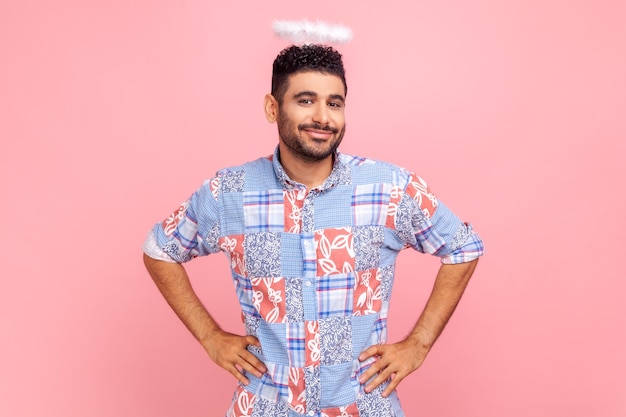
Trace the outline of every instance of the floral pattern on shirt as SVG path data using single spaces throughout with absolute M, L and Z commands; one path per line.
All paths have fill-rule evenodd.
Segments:
M 320 364 L 321 354 L 320 338 L 319 323 L 318 321 L 305 321 L 305 336 L 306 334 L 305 353 L 306 356 L 305 361 L 305 366 L 308 367 L 313 366 L 317 366 Z
M 384 241 L 384 232 L 382 226 L 359 226 L 353 228 L 354 254 L 355 252 L 354 268 L 356 271 L 360 271 L 378 267 L 380 264 L 380 249 Z
M 321 365 L 332 365 L 352 361 L 352 331 L 351 322 L 349 317 L 332 317 L 325 319 L 319 320 L 319 327 L 321 347 Z
M 269 369 L 260 379 L 249 373 L 250 386 L 239 389 L 229 416 L 283 417 L 304 410 L 318 417 L 349 416 L 358 412 L 358 417 L 402 415 L 395 395 L 383 400 L 379 392 L 365 395 L 356 379 L 367 362 L 359 363 L 356 359 L 363 348 L 387 341 L 387 318 L 395 272 L 394 261 L 401 249 L 408 247 L 439 256 L 444 263 L 467 262 L 483 254 L 482 241 L 474 232 L 439 201 L 420 177 L 393 165 L 337 153 L 331 174 L 321 186 L 311 189 L 288 178 L 281 165 L 277 149 L 273 156 L 221 171 L 208 181 L 169 217 L 153 229 L 159 247 L 178 262 L 185 262 L 195 257 L 221 251 L 227 254 L 237 297 L 241 305 L 246 333 L 258 337 L 264 347 L 248 347 Z
M 253 394 L 245 390 L 239 385 L 233 396 L 233 400 L 231 406 L 226 415 L 226 417 L 250 417 L 252 414 L 256 398 Z
M 178 260 L 181 262 L 186 262 L 194 258 L 193 252 L 187 251 L 183 248 L 181 246 L 178 242 L 174 241 L 168 241 L 162 248 L 163 252 L 164 252 L 174 259 Z
M 390 399 L 382 397 L 382 392 L 386 383 L 382 386 L 379 386 L 367 395 L 362 395 L 358 397 L 356 402 L 360 415 L 370 417 L 395 417 L 395 414 L 392 409 Z
M 387 266 L 380 267 L 378 272 L 381 277 L 381 297 L 383 301 L 390 301 L 391 297 L 394 275 L 395 268 L 394 265 L 389 265 Z
M 306 392 L 306 409 L 312 411 L 319 410 L 320 402 L 321 388 L 319 372 L 320 372 L 319 366 L 308 366 L 304 368 L 304 372 Z
M 284 403 L 277 403 L 267 400 L 263 398 L 257 398 L 254 404 L 252 413 L 249 417 L 287 417 L 288 413 L 288 409 Z
M 435 211 L 438 204 L 436 196 L 431 191 L 425 180 L 415 174 L 411 174 L 409 185 L 407 186 L 406 193 L 411 196 L 415 200 L 425 216 L 430 219 Z
M 247 272 L 249 277 L 278 277 L 281 275 L 280 262 L 280 236 L 276 233 L 257 233 L 246 235 L 244 243 L 245 250 L 244 254 L 244 258 Z
M 172 236 L 177 227 L 181 220 L 185 219 L 185 215 L 189 202 L 183 202 L 177 210 L 176 210 L 162 222 L 162 227 L 164 232 L 167 237 Z
M 303 280 L 299 277 L 290 277 L 285 279 L 286 309 L 287 320 L 290 322 L 304 322 L 304 312 L 303 303 L 302 286 Z
M 387 216 L 385 224 L 386 227 L 393 230 L 396 226 L 396 216 L 399 211 L 398 210 L 399 203 L 402 196 L 403 195 L 402 190 L 399 186 L 392 186 L 390 192 L 390 198 L 388 203 L 387 212 Z
M 471 226 L 464 223 L 459 227 L 454 235 L 451 244 L 450 242 L 450 247 L 455 250 L 463 246 L 463 245 L 471 235 L 473 232 Z
M 219 248 L 228 255 L 230 262 L 230 267 L 233 272 L 241 276 L 246 276 L 246 270 L 244 256 L 244 235 L 231 235 L 229 236 L 225 236 L 219 239 Z
M 302 229 L 302 221 L 303 199 L 306 194 L 306 190 L 284 190 L 284 230 L 289 233 L 300 233 Z
M 220 184 L 221 192 L 228 193 L 237 192 L 241 192 L 244 190 L 245 180 L 245 172 L 242 170 L 224 170 L 220 172 L 221 179 Z
M 353 315 L 357 316 L 369 314 L 374 314 L 380 311 L 383 299 L 382 296 L 382 272 L 377 268 L 365 270 L 366 271 L 357 272 L 357 276 L 355 281 L 354 294 L 354 302 Z
M 351 405 L 340 407 L 330 408 L 324 409 L 321 413 L 321 417 L 359 417 L 360 415 L 356 404 L 349 404 Z
M 354 271 L 354 260 L 355 254 L 353 244 L 353 235 L 350 228 L 336 228 L 334 229 L 324 229 L 316 231 L 315 236 L 315 240 L 317 256 L 317 275 L 325 275 L 346 273 Z
M 285 283 L 284 278 L 250 278 L 253 294 L 253 302 L 256 309 L 264 320 L 268 323 L 282 323 L 285 318 Z
M 406 245 L 410 245 L 414 244 L 416 240 L 415 235 L 416 228 L 425 223 L 427 220 L 426 216 L 419 210 L 415 211 L 415 202 L 409 197 L 404 194 L 398 203 L 398 209 L 395 218 L 395 228 L 401 241 L 405 242 Z
M 291 367 L 289 370 L 288 395 L 287 401 L 291 409 L 299 413 L 304 414 L 306 411 L 306 390 L 304 369 L 302 368 Z

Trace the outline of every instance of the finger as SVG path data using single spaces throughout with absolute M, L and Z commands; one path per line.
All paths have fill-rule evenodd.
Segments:
M 382 372 L 379 375 L 371 384 L 366 387 L 366 392 L 369 392 L 385 382 L 389 382 L 383 391 L 382 396 L 386 397 L 392 393 L 403 379 L 409 374 L 402 370 L 395 371 L 389 366 Z
M 228 366 L 223 368 L 225 369 L 230 373 L 240 382 L 244 385 L 248 385 L 250 382 L 248 378 L 242 373 L 238 367 L 233 364 L 233 365 Z
M 248 351 L 244 351 L 240 356 L 242 360 L 241 366 L 245 370 L 254 374 L 258 377 L 261 377 L 267 370 L 264 364 L 255 356 Z
M 383 369 L 384 369 L 385 365 L 381 363 L 383 361 L 379 360 L 370 366 L 362 375 L 359 379 L 359 381 L 362 385 L 368 381 L 376 375 Z
M 389 365 L 388 359 L 384 356 L 380 356 L 378 360 L 373 363 L 363 374 L 359 379 L 359 381 L 361 384 L 365 383 Z M 377 352 L 382 353 L 382 349 L 377 349 Z
M 239 365 L 240 371 L 243 375 L 247 374 L 256 376 L 257 378 L 261 378 L 263 375 L 263 373 L 248 363 L 244 363 L 241 365 Z
M 261 347 L 259 340 L 255 337 L 250 335 L 243 338 L 245 346 L 244 347 L 244 351 L 239 355 L 245 360 L 253 365 L 256 369 L 262 373 L 266 372 L 267 370 L 264 364 L 253 354 L 247 350 L 248 346 L 254 346 Z
M 391 375 L 391 380 L 389 384 L 384 390 L 382 394 L 383 399 L 384 398 L 391 394 L 402 380 L 403 378 L 404 377 L 400 377 L 396 374 Z
M 372 380 L 368 383 L 364 389 L 366 393 L 369 393 L 375 389 L 384 382 L 385 382 L 386 378 L 382 377 L 380 373 Z
M 389 365 L 387 367 L 380 371 L 373 380 L 369 382 L 365 388 L 365 391 L 369 393 L 370 392 L 388 380 L 394 375 L 394 372 Z
M 384 350 L 382 345 L 373 345 L 364 351 L 360 354 L 358 360 L 363 361 L 369 358 L 376 356 L 382 356 L 383 350 Z

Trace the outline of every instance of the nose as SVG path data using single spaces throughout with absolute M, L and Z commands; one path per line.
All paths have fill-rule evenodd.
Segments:
M 321 102 L 316 103 L 313 114 L 313 121 L 320 124 L 324 126 L 328 125 L 329 119 L 328 108 L 324 102 L 320 101 Z

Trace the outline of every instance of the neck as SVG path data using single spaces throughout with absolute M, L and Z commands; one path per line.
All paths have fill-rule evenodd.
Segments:
M 294 156 L 288 151 L 280 147 L 280 163 L 291 180 L 304 184 L 309 189 L 320 186 L 328 177 L 333 169 L 334 155 L 331 155 L 324 159 L 319 161 L 306 161 Z

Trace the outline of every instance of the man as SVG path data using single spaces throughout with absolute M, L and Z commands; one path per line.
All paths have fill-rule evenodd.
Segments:
M 271 93 L 265 97 L 265 113 L 269 123 L 277 122 L 279 142 L 272 156 L 223 170 L 202 185 L 180 208 L 150 233 L 144 245 L 144 262 L 164 298 L 216 363 L 239 380 L 228 416 L 286 417 L 291 416 L 404 416 L 394 388 L 420 366 L 458 304 L 484 246 L 469 224 L 461 222 L 431 191 L 419 176 L 391 164 L 346 155 L 336 151 L 345 133 L 346 80 L 341 55 L 333 48 L 317 45 L 286 47 L 274 60 Z M 403 341 L 386 343 L 387 318 L 396 256 L 404 247 L 439 256 L 442 261 L 431 295 L 413 330 Z M 228 256 L 247 335 L 236 335 L 223 331 L 198 299 L 181 264 L 193 258 L 221 251 Z

